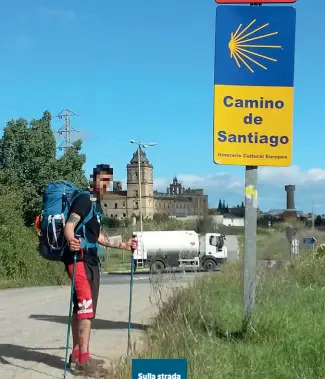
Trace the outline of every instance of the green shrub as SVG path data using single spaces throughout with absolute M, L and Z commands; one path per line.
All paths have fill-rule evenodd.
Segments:
M 315 257 L 319 258 L 321 257 L 325 257 L 325 244 L 322 244 L 318 246 L 315 254 Z
M 101 223 L 103 227 L 110 228 L 118 228 L 122 226 L 122 224 L 121 220 L 117 218 L 113 218 L 105 216 L 102 219 Z
M 161 213 L 157 213 L 153 215 L 153 219 L 156 223 L 167 222 L 169 221 L 169 216 L 167 214 Z
M 22 197 L 20 193 L 10 188 L 0 187 L 0 199 L 1 203 L 0 212 L 0 287 L 5 287 L 31 285 L 47 285 L 64 284 L 67 280 L 62 263 L 50 262 L 40 257 L 37 250 L 38 244 L 38 237 L 35 230 L 24 225 L 22 206 Z
M 201 217 L 197 219 L 196 224 L 195 231 L 200 234 L 212 233 L 216 230 L 215 229 L 212 218 L 207 216 L 205 217 Z

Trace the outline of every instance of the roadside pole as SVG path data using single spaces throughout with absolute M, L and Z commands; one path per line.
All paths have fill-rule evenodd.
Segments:
M 244 288 L 243 311 L 243 329 L 246 328 L 250 321 L 252 312 L 255 305 L 256 275 L 256 245 L 257 223 L 257 209 L 258 205 L 257 190 L 258 166 L 246 166 L 245 171 L 245 213 L 244 236 Z M 251 3 L 250 6 L 260 6 L 263 4 L 257 4 Z
M 296 230 L 292 226 L 288 226 L 286 229 L 286 234 L 289 244 L 289 250 L 290 258 L 290 262 L 292 262 L 292 254 L 293 250 L 292 245 L 293 247 L 292 242 L 294 241 L 296 234 Z
M 245 329 L 250 320 L 255 303 L 256 275 L 256 245 L 257 223 L 257 209 L 258 205 L 257 196 L 257 186 L 258 168 L 255 166 L 246 166 L 245 173 L 245 220 L 244 235 L 245 233 L 244 242 L 244 294 L 243 317 L 243 325 Z
M 315 222 L 314 207 L 314 201 L 313 199 L 312 214 L 312 229 L 314 235 L 315 232 Z M 313 254 L 315 251 L 315 244 L 313 244 Z
M 128 332 L 127 351 L 127 357 L 131 357 L 130 356 L 132 353 L 132 348 L 131 331 L 131 327 L 132 307 L 133 288 L 134 276 L 134 250 L 132 250 L 131 263 L 131 270 L 130 287 L 129 306 L 128 326 Z

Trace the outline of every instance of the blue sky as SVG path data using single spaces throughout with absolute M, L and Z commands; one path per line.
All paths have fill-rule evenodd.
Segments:
M 134 148 L 128 140 L 154 141 L 158 143 L 147 155 L 154 166 L 156 185 L 162 189 L 176 173 L 186 185 L 205 188 L 210 196 L 210 206 L 215 205 L 219 197 L 224 198 L 232 205 L 242 202 L 244 167 L 216 166 L 213 162 L 212 148 L 214 43 L 215 13 L 216 5 L 213 0 L 118 1 L 104 0 L 87 1 L 81 0 L 32 0 L 10 0 L 2 2 L 0 18 L 0 46 L 3 58 L 0 62 L 1 87 L 3 92 L 0 121 L 3 128 L 10 118 L 24 117 L 28 119 L 38 118 L 46 108 L 55 116 L 66 107 L 80 115 L 72 119 L 72 124 L 84 140 L 83 151 L 87 156 L 86 173 L 97 163 L 109 163 L 114 167 L 116 180 L 126 178 L 125 167 L 132 155 Z M 325 213 L 325 172 L 322 157 L 324 129 L 323 105 L 325 80 L 322 70 L 325 62 L 325 52 L 317 47 L 323 46 L 325 4 L 324 0 L 298 0 L 296 4 L 297 16 L 293 166 L 288 168 L 261 168 L 259 172 L 260 208 L 265 209 L 285 206 L 284 184 L 296 184 L 296 206 L 310 212 L 313 199 L 316 211 Z M 60 129 L 61 121 L 53 120 L 53 129 Z

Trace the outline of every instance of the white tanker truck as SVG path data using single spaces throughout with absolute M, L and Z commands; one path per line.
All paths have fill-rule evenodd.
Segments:
M 218 266 L 227 260 L 227 248 L 225 245 L 225 235 L 214 233 L 208 233 L 204 235 L 200 235 L 194 231 L 145 231 L 143 232 L 134 232 L 133 235 L 138 239 L 138 248 L 134 252 L 135 268 L 149 267 L 153 272 L 161 272 L 168 267 L 180 267 L 184 268 L 193 267 L 207 271 L 212 271 L 216 270 Z

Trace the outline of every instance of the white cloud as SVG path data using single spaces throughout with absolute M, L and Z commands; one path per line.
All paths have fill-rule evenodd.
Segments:
M 306 171 L 302 171 L 298 166 L 292 166 L 288 167 L 263 167 L 259 169 L 259 176 L 261 180 L 265 183 L 278 184 L 293 184 L 298 185 L 309 186 L 313 184 L 325 184 L 325 169 L 317 168 L 311 168 Z
M 292 184 L 296 186 L 295 197 L 295 204 L 297 209 L 310 212 L 312 208 L 312 202 L 314 202 L 315 212 L 321 213 L 325 213 L 325 169 L 317 168 L 311 168 L 304 171 L 299 167 L 294 165 L 290 167 L 262 167 L 258 169 L 258 181 L 259 205 L 262 210 L 266 210 L 286 207 L 286 194 L 284 188 L 285 185 Z M 217 206 L 219 199 L 225 199 L 229 206 L 235 206 L 244 200 L 244 167 L 243 169 L 243 175 L 236 175 L 226 172 L 220 172 L 215 174 L 205 175 L 190 174 L 192 175 L 179 174 L 178 178 L 186 188 L 203 188 L 205 193 L 209 195 L 209 206 L 213 207 Z M 167 187 L 171 182 L 173 178 L 154 177 L 154 189 L 165 192 Z M 122 187 L 126 188 L 126 181 L 124 178 Z
M 222 187 L 224 189 L 233 191 L 237 191 L 241 188 L 242 184 L 242 180 L 240 178 L 230 174 L 226 172 L 222 173 L 219 173 L 203 176 L 191 174 L 192 175 L 183 175 L 181 174 L 177 176 L 178 180 L 182 183 L 185 188 L 189 187 L 195 189 L 195 188 L 214 189 Z M 155 181 L 155 188 L 161 191 L 165 190 L 172 180 L 172 178 L 156 178 Z

